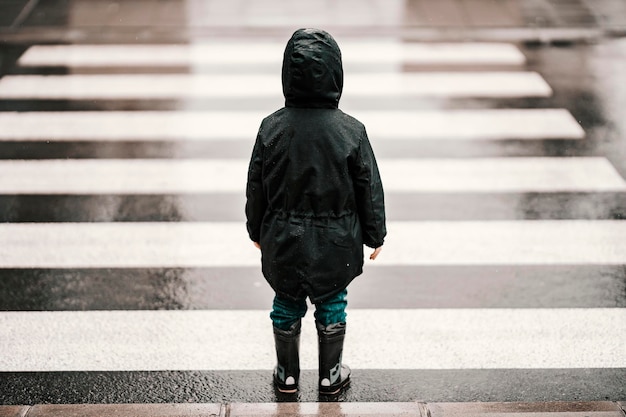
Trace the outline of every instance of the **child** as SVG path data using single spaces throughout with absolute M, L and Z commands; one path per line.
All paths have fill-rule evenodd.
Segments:
M 262 120 L 253 151 L 248 171 L 246 213 L 249 236 L 262 253 L 262 272 L 275 293 L 271 315 L 278 363 L 274 372 L 274 384 L 283 393 L 297 393 L 299 373 L 299 340 L 302 318 L 307 311 L 306 297 L 314 304 L 319 346 L 319 394 L 332 395 L 340 392 L 350 383 L 350 369 L 341 363 L 346 324 L 346 289 L 351 280 L 362 273 L 364 244 L 375 249 L 369 259 L 378 257 L 386 232 L 383 189 L 374 155 L 363 124 L 337 108 L 343 86 L 343 70 L 340 50 L 334 39 L 324 31 L 316 29 L 300 29 L 295 32 L 287 43 L 283 58 L 282 80 L 286 106 Z

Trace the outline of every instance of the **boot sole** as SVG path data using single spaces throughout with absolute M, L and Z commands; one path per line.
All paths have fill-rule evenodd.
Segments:
M 292 394 L 297 392 L 298 390 L 298 385 L 292 386 L 288 386 L 282 385 L 274 376 L 274 385 L 277 391 L 284 394 Z
M 285 394 L 292 394 L 297 392 L 298 390 L 298 388 L 288 389 L 276 387 L 279 392 Z
M 334 395 L 338 394 L 343 390 L 349 386 L 351 382 L 351 381 L 350 377 L 342 383 L 337 387 L 333 388 L 332 392 L 331 390 L 326 391 L 326 389 L 330 389 L 330 387 L 319 387 L 319 393 L 322 395 Z

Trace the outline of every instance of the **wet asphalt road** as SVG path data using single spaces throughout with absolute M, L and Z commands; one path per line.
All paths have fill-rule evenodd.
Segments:
M 353 370 L 354 380 L 349 389 L 339 397 L 326 397 L 317 395 L 316 371 L 302 371 L 300 391 L 296 396 L 276 393 L 271 384 L 271 371 L 236 371 L 104 372 L 5 373 L 0 381 L 1 402 L 5 404 L 57 403 L 62 404 L 89 403 L 151 403 L 284 402 L 348 401 L 353 402 L 407 402 L 425 400 L 432 402 L 493 402 L 588 401 L 613 400 L 624 396 L 624 370 L 618 369 L 536 370 L 505 369 L 501 370 L 395 370 Z
M 616 39 L 589 45 L 578 44 L 562 46 L 526 45 L 522 50 L 528 61 L 527 67 L 543 76 L 554 91 L 553 97 L 492 100 L 480 99 L 420 100 L 420 107 L 449 108 L 525 108 L 562 107 L 568 109 L 586 132 L 586 140 L 489 141 L 462 143 L 451 141 L 380 144 L 377 154 L 379 158 L 417 157 L 554 156 L 606 156 L 622 176 L 626 177 L 626 89 L 621 81 L 626 65 L 626 40 Z M 5 310 L 74 309 L 146 309 L 261 308 L 269 293 L 258 270 L 240 269 L 210 269 L 182 270 L 171 269 L 115 270 L 3 270 L 0 285 L 0 308 Z M 419 276 L 419 280 L 407 281 L 417 289 L 425 285 L 439 297 L 406 301 L 402 292 L 389 291 L 385 298 L 376 301 L 376 309 L 397 305 L 453 307 L 624 307 L 626 303 L 626 273 L 623 266 L 590 266 L 582 267 L 553 267 L 545 274 L 545 268 L 511 267 L 506 271 L 512 286 L 510 293 L 493 296 L 492 284 L 501 277 L 480 267 L 474 272 L 465 268 L 433 269 L 432 273 L 423 273 L 423 268 L 403 268 L 365 272 L 374 277 L 384 273 L 397 286 L 406 284 L 406 277 Z M 199 221 L 246 221 L 243 214 L 244 196 L 231 194 L 139 195 L 0 195 L 0 222 Z M 387 194 L 388 217 L 395 220 L 536 220 L 558 219 L 621 220 L 626 216 L 626 194 L 621 192 L 572 193 L 449 193 Z M 246 157 L 250 150 L 246 146 L 209 142 L 175 143 L 161 142 L 129 143 L 17 142 L 0 141 L 0 159 L 95 158 L 157 158 Z M 1 110 L 61 110 L 83 109 L 112 110 L 177 109 L 190 107 L 189 101 L 80 102 L 0 100 Z M 448 281 L 460 274 L 473 292 L 448 294 Z M 250 281 L 245 297 L 234 297 L 239 287 L 228 283 Z M 353 291 L 364 296 L 376 290 L 355 282 Z M 532 280 L 539 280 L 553 291 L 538 293 Z M 415 108 L 416 102 L 394 101 L 394 108 Z M 219 104 L 192 102 L 192 106 L 209 109 Z M 364 100 L 358 104 L 364 108 L 380 106 L 377 102 Z M 9 74 L 24 73 L 23 69 L 9 66 L 5 71 Z
M 528 61 L 525 69 L 539 72 L 555 92 L 547 98 L 497 99 L 388 99 L 395 109 L 542 108 L 567 108 L 585 130 L 586 140 L 435 142 L 391 143 L 376 150 L 378 158 L 433 157 L 471 158 L 489 156 L 606 156 L 622 177 L 626 177 L 626 84 L 622 83 L 626 67 L 626 39 L 606 39 L 596 44 L 520 45 Z M 423 266 L 371 269 L 351 287 L 351 308 L 625 308 L 626 304 L 626 265 L 538 266 L 507 265 L 503 267 Z M 240 268 L 0 269 L 0 311 L 88 310 L 267 309 L 271 295 L 258 269 Z M 340 399 L 347 401 L 524 401 L 561 400 L 623 400 L 626 395 L 626 373 L 623 368 L 608 369 L 383 370 L 354 370 L 355 385 Z M 291 400 L 275 396 L 268 371 L 74 372 L 7 372 L 0 374 L 0 404 L 101 402 L 261 402 Z M 0 195 L 0 222 L 215 221 L 243 221 L 243 196 L 190 194 L 176 195 Z M 626 215 L 626 192 L 552 193 L 493 193 L 478 194 L 388 194 L 389 217 L 395 220 L 510 220 L 555 219 L 623 220 Z M 248 146 L 208 142 L 179 143 L 157 142 L 86 143 L 82 142 L 4 142 L 0 142 L 0 159 L 99 158 L 247 158 Z M 171 100 L 158 101 L 0 100 L 0 111 L 237 109 L 265 105 L 262 101 Z M 18 68 L 10 64 L 29 44 L 2 48 L 4 74 L 65 73 L 65 68 Z M 304 371 L 300 401 L 316 401 L 313 371 Z M 374 98 L 352 103 L 351 107 L 366 109 L 382 105 Z M 188 68 L 172 68 L 173 72 L 185 72 Z

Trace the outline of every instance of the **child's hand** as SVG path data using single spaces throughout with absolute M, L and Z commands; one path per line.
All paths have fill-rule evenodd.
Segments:
M 382 249 L 382 247 L 379 247 L 374 250 L 374 251 L 370 256 L 370 260 L 375 260 L 378 255 Z
M 253 242 L 255 247 L 259 249 L 260 251 L 261 247 L 260 245 L 259 242 Z

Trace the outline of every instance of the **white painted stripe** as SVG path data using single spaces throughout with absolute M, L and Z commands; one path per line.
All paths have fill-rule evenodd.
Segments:
M 269 112 L 242 111 L 238 112 L 168 112 L 148 111 L 126 112 L 86 112 L 0 112 L 0 140 L 47 140 L 56 141 L 73 140 L 96 141 L 145 140 L 214 140 L 218 139 L 254 141 L 261 121 Z M 410 111 L 361 111 L 349 112 L 364 123 L 372 140 L 383 139 L 421 140 L 425 139 L 448 140 L 492 140 L 515 139 L 530 140 L 555 138 L 564 139 L 582 139 L 586 133 L 566 109 L 481 109 L 477 110 Z
M 125 194 L 244 193 L 247 176 L 248 160 L 190 159 L 123 159 L 119 160 L 103 159 L 76 159 L 72 160 L 0 160 L 0 194 Z M 446 192 L 581 192 L 626 191 L 626 182 L 607 159 L 602 157 L 556 158 L 545 157 L 531 158 L 518 157 L 514 158 L 432 159 L 399 159 L 378 161 L 386 192 L 426 192 L 433 193 Z
M 416 111 L 362 111 L 354 112 L 355 116 L 364 122 L 370 136 L 374 138 L 458 140 L 541 139 L 559 138 L 566 139 L 582 139 L 586 134 L 580 125 L 566 109 L 485 109 L 481 110 Z
M 226 64 L 243 64 L 254 65 L 271 63 L 280 69 L 285 45 L 277 42 L 226 42 L 182 45 L 36 45 L 29 48 L 18 61 L 20 66 L 98 66 L 102 67 L 157 66 L 200 66 Z M 522 65 L 525 61 L 525 57 L 515 45 L 500 43 L 402 43 L 395 41 L 378 41 L 341 41 L 340 46 L 345 67 L 355 64 L 368 63 L 451 65 L 483 64 L 488 65 Z
M 483 369 L 584 368 L 626 368 L 626 309 L 611 309 L 432 309 L 396 310 L 349 310 L 344 360 L 355 369 Z M 274 342 L 267 310 L 246 311 L 99 311 L 77 312 L 0 312 L 0 372 L 58 371 L 252 370 L 272 368 L 275 363 Z M 303 324 L 301 339 L 301 366 L 305 369 L 317 369 L 317 345 L 312 315 L 310 311 Z
M 274 75 L 216 75 L 160 74 L 117 74 L 103 75 L 85 74 L 63 75 L 9 75 L 0 79 L 0 98 L 9 99 L 159 99 L 182 98 L 243 98 L 268 97 L 279 102 L 283 101 L 280 73 Z M 485 97 L 508 97 L 549 96 L 553 92 L 541 76 L 534 72 L 434 72 L 430 73 L 401 73 L 353 74 L 345 80 L 343 97 L 380 96 Z
M 626 191 L 626 182 L 607 159 L 602 157 L 592 157 L 570 158 L 517 157 L 513 158 L 499 158 L 384 160 L 380 161 L 380 169 L 386 191 L 397 192 L 428 192 L 432 193 L 445 192 L 559 192 L 592 191 Z
M 0 268 L 29 268 L 168 267 L 235 267 L 260 265 L 260 254 L 250 242 L 243 223 L 214 222 L 180 223 L 10 223 L 0 224 Z M 368 265 L 502 265 L 517 264 L 522 265 L 605 264 L 620 265 L 626 263 L 626 221 L 559 220 L 555 221 L 469 221 L 389 222 L 385 250 L 375 262 L 368 261 Z

